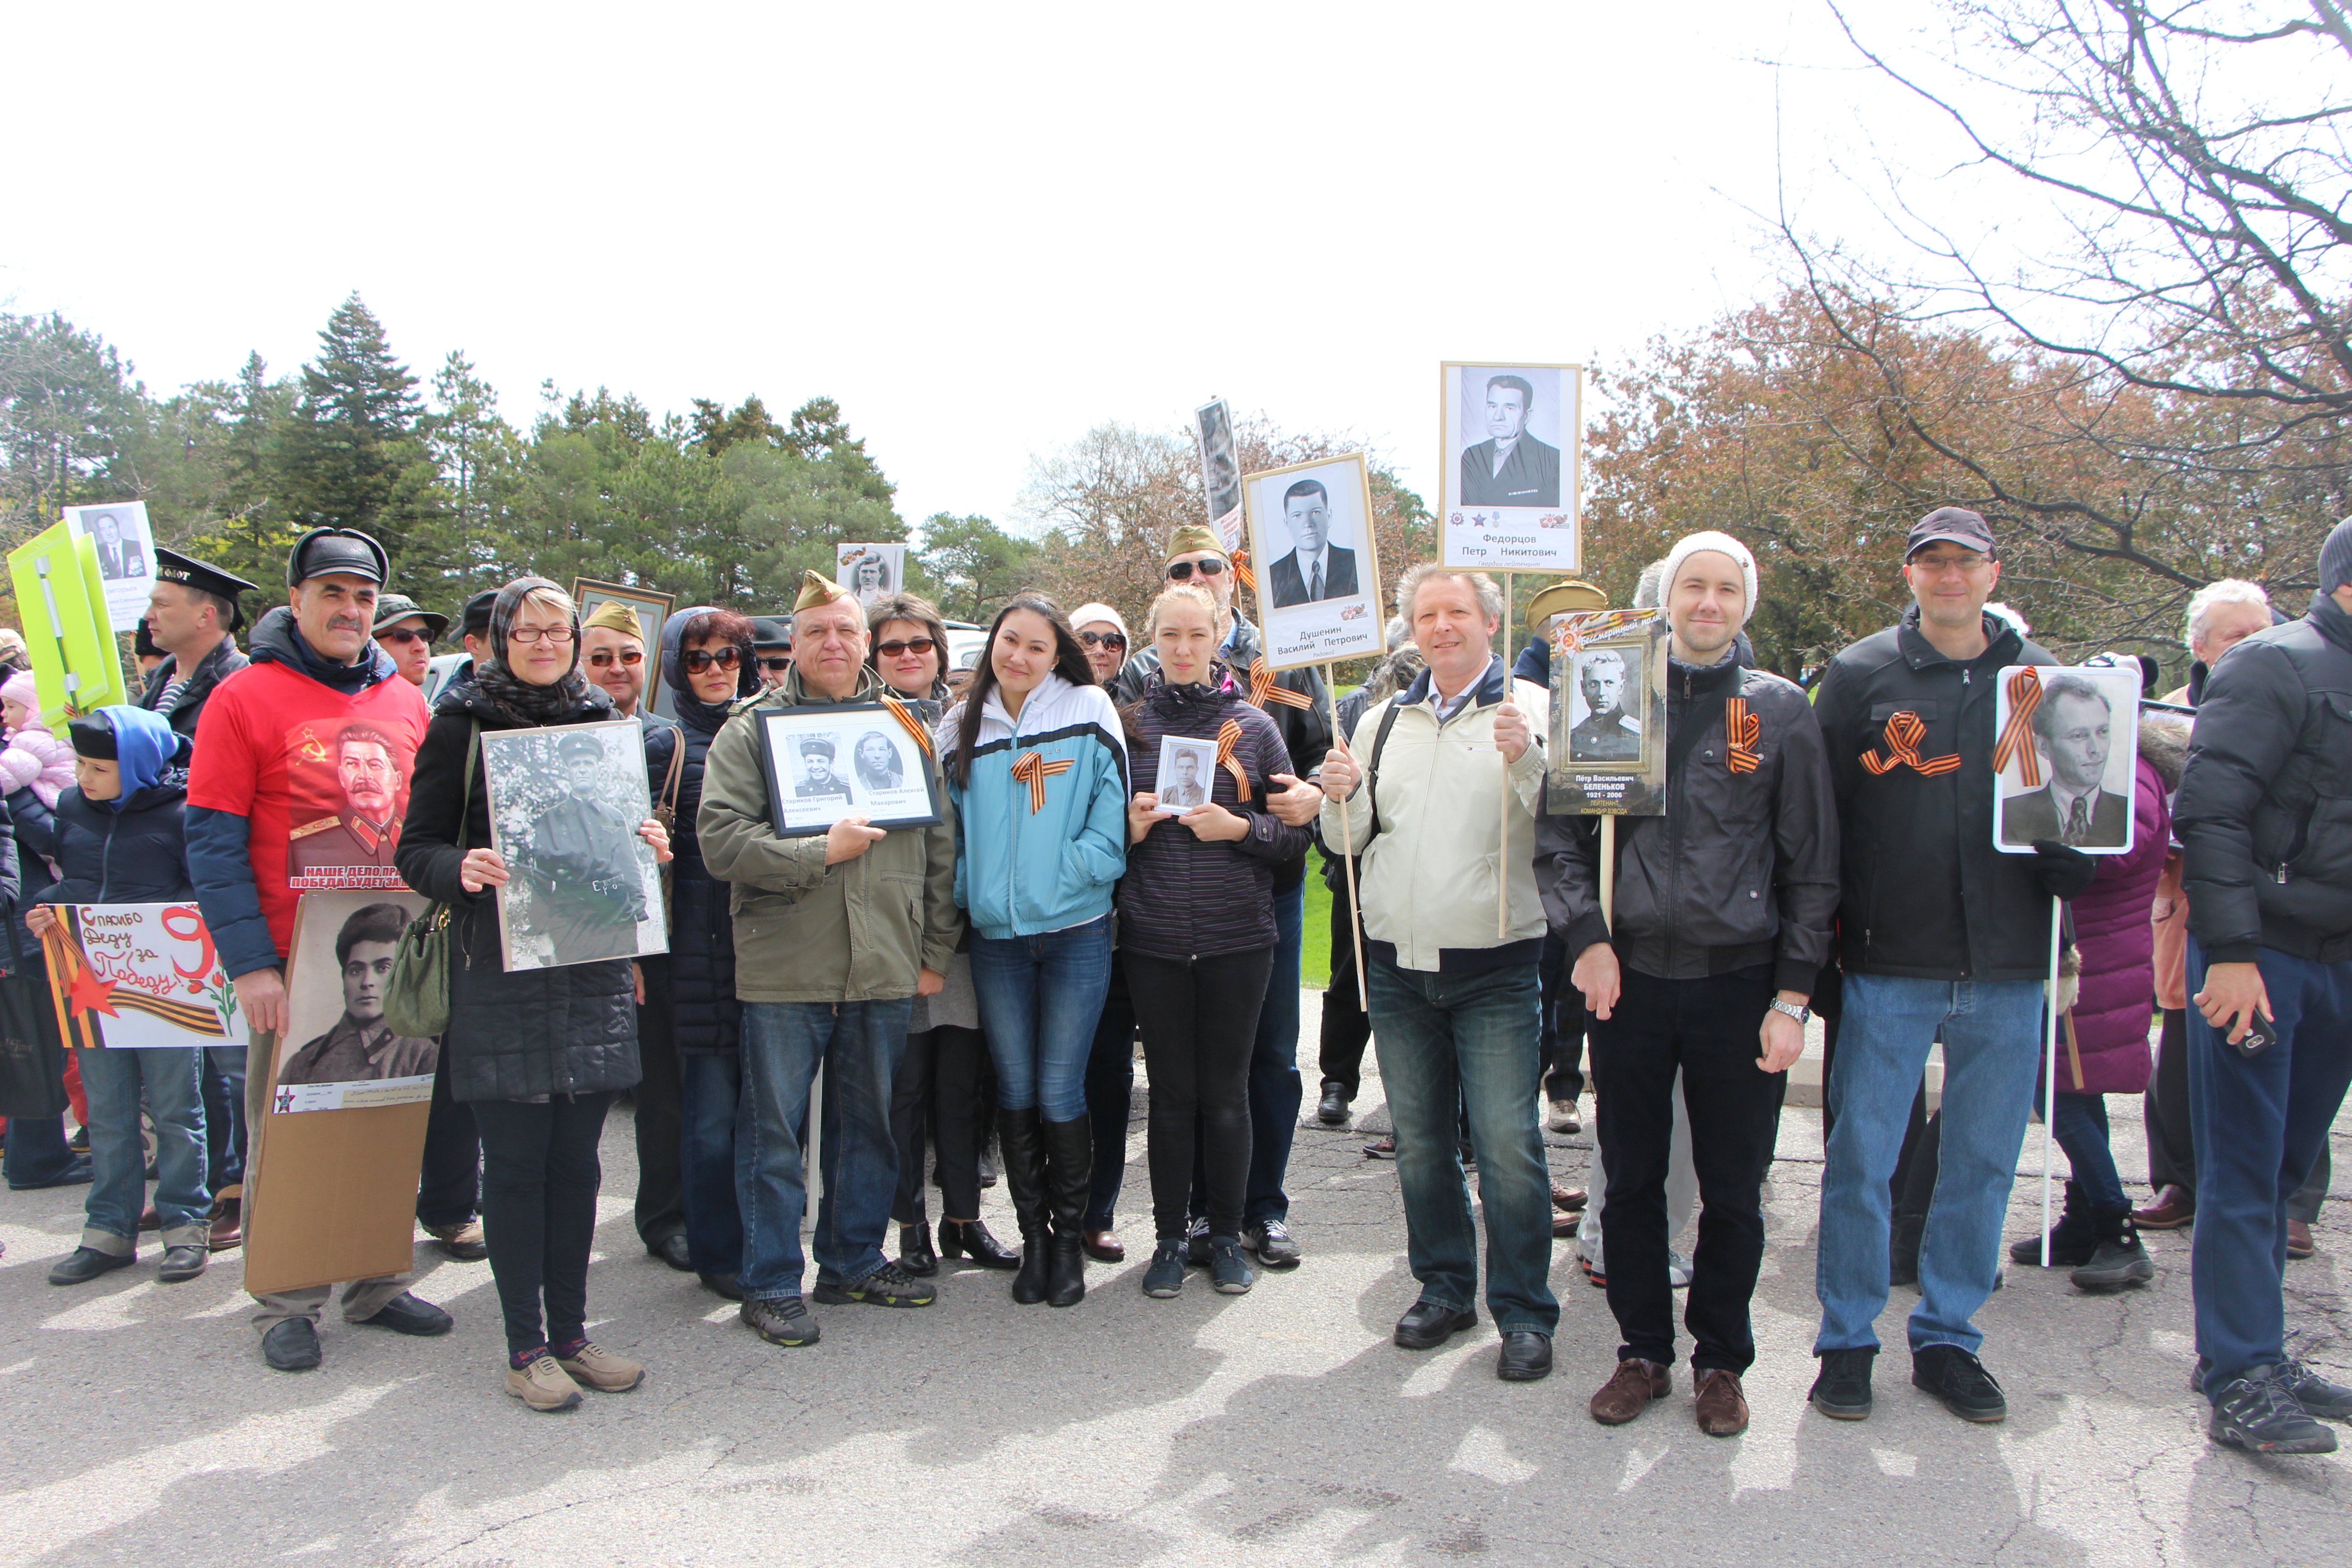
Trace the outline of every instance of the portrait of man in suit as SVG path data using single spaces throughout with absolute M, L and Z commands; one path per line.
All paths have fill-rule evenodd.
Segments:
M 2046 679 L 2030 721 L 2034 748 L 2050 780 L 2042 788 L 2011 795 L 2002 802 L 2001 836 L 2003 844 L 2026 847 L 2040 839 L 2083 848 L 2120 848 L 2128 842 L 2130 823 L 2129 799 L 2102 788 L 2113 741 L 2112 704 L 2096 685 L 2079 677 L 2062 675 Z
M 1527 433 L 1526 427 L 1534 400 L 1533 384 L 1522 375 L 1505 374 L 1489 377 L 1485 387 L 1485 418 L 1490 439 L 1463 450 L 1460 464 L 1460 500 L 1465 505 L 1549 508 L 1560 506 L 1560 452 Z
M 1359 595 L 1355 552 L 1330 544 L 1333 519 L 1328 489 L 1320 480 L 1302 479 L 1290 485 L 1283 499 L 1283 517 L 1294 542 L 1294 550 L 1275 562 L 1270 575 L 1272 599 L 1276 608 L 1286 608 L 1324 600 L 1352 598 Z
M 1573 763 L 1637 762 L 1641 758 L 1642 733 L 1638 722 L 1623 710 L 1629 662 L 1622 652 L 1602 648 L 1578 655 L 1578 685 L 1588 714 L 1569 731 L 1569 760 Z
M 126 538 L 121 518 L 112 511 L 100 511 L 92 519 L 101 576 L 111 581 L 148 574 L 143 552 L 135 532 Z

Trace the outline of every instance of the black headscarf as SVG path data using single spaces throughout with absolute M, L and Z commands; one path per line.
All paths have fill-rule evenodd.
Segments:
M 701 700 L 694 692 L 685 669 L 682 647 L 685 626 L 696 617 L 712 613 L 712 606 L 696 605 L 677 611 L 667 620 L 660 634 L 661 668 L 673 694 L 673 705 L 680 721 L 707 734 L 715 733 L 727 719 L 731 703 L 709 704 Z M 761 684 L 753 644 L 747 637 L 734 639 L 740 654 L 737 676 L 737 700 L 758 693 Z
M 609 694 L 591 685 L 580 671 L 579 617 L 575 605 L 572 615 L 569 665 L 562 679 L 545 686 L 525 681 L 514 673 L 508 658 L 509 632 L 526 596 L 535 590 L 562 591 L 555 584 L 534 575 L 513 579 L 499 590 L 491 610 L 487 657 L 476 663 L 473 679 L 476 688 L 495 710 L 519 725 L 536 726 L 568 716 L 583 703 L 609 705 Z

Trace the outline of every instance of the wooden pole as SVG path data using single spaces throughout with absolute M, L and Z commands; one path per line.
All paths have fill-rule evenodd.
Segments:
M 2052 1124 L 2054 1114 L 2054 1089 L 2058 1030 L 2056 1004 L 2061 951 L 2062 901 L 2054 896 L 2052 900 L 2049 979 L 2045 1003 L 2045 1047 L 2043 1068 L 2044 1086 L 2042 1203 L 2042 1214 L 2041 1265 L 2045 1268 L 2052 1267 L 2052 1237 L 2053 1231 Z M 1949 1065 L 1947 1061 L 1947 1085 L 1949 1081 Z
M 1508 885 L 1510 804 L 1512 796 L 1509 759 L 1503 757 L 1498 744 L 1496 752 L 1503 764 L 1499 815 L 1497 908 L 1497 943 L 1507 941 L 1507 889 Z M 1504 613 L 1500 626 L 1505 689 L 1504 702 L 1513 700 L 1511 610 L 1513 573 L 1503 571 Z
M 1349 924 L 1359 993 L 1360 1010 L 1369 1015 L 1368 992 L 1362 939 L 1362 914 L 1359 900 L 1355 858 L 1352 847 L 1352 827 L 1347 803 L 1342 801 L 1340 813 L 1343 844 L 1343 869 L 1351 917 Z M 1353 757 L 1346 736 L 1342 734 L 1337 711 L 1335 666 L 1327 662 L 1323 667 L 1327 700 L 1330 708 L 1333 735 L 1338 747 Z

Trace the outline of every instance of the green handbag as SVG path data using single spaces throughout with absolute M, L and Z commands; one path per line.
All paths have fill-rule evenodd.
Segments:
M 383 1017 L 398 1036 L 412 1038 L 438 1037 L 446 1029 L 450 1016 L 450 905 L 436 900 L 425 911 L 406 926 L 398 941 L 386 984 Z M 469 737 L 457 832 L 461 845 L 470 810 L 471 786 L 479 752 L 479 724 L 476 723 Z

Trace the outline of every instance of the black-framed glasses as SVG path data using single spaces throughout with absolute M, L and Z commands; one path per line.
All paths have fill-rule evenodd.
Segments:
M 1166 574 L 1169 579 L 1179 582 L 1186 581 L 1192 575 L 1196 565 L 1202 575 L 1214 577 L 1227 570 L 1227 563 L 1221 558 L 1212 556 L 1198 562 L 1175 562 L 1167 566 Z
M 876 651 L 878 656 L 894 658 L 908 652 L 919 657 L 930 654 L 938 645 L 929 636 L 909 639 L 895 639 L 877 644 Z
M 617 662 L 625 666 L 640 665 L 645 657 L 642 649 L 630 649 L 615 650 L 607 648 L 595 650 L 587 656 L 587 661 L 593 668 L 607 668 Z
M 1099 646 L 1115 650 L 1123 650 L 1129 646 L 1126 635 L 1118 632 L 1097 633 L 1091 631 L 1080 631 L 1076 635 L 1079 641 L 1089 648 Z
M 422 630 L 405 627 L 391 627 L 377 632 L 373 635 L 381 642 L 391 642 L 404 646 L 412 642 L 430 643 L 432 639 L 429 634 Z
M 782 673 L 790 669 L 792 660 L 789 656 L 772 658 L 762 658 L 759 661 L 762 668 L 772 673 Z
M 568 626 L 540 628 L 511 627 L 508 634 L 509 640 L 529 645 L 543 641 L 559 646 L 572 642 L 574 637 L 574 629 Z
M 685 651 L 680 655 L 683 667 L 688 673 L 701 673 L 715 665 L 722 670 L 734 670 L 740 667 L 742 656 L 740 648 L 731 644 L 716 649 L 698 648 Z

